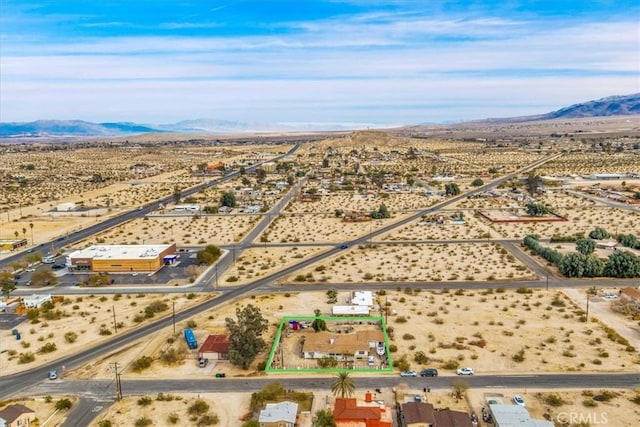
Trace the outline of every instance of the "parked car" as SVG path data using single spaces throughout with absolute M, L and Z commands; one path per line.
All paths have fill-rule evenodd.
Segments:
M 513 400 L 513 402 L 517 405 L 524 407 L 526 406 L 524 399 L 519 395 L 514 395 Z
M 474 372 L 472 368 L 466 367 L 465 368 L 461 368 L 457 370 L 457 375 L 474 375 Z
M 203 368 L 207 366 L 208 364 L 208 360 L 207 358 L 199 357 L 198 360 L 198 366 L 201 368 Z
M 216 373 L 215 376 L 217 378 L 225 378 L 226 374 L 224 373 Z
M 56 263 L 52 265 L 51 268 L 55 270 L 63 269 L 65 266 L 64 264 Z
M 401 377 L 417 377 L 417 375 L 416 371 L 410 370 L 408 371 L 402 371 L 400 374 Z
M 420 372 L 420 376 L 423 377 L 434 377 L 438 376 L 438 372 L 437 369 L 433 368 L 430 368 L 423 370 Z
M 48 376 L 49 380 L 54 380 L 58 378 L 57 371 L 55 370 L 51 370 Z
M 342 244 L 341 246 L 340 244 L 340 249 L 347 249 L 349 246 L 346 244 Z

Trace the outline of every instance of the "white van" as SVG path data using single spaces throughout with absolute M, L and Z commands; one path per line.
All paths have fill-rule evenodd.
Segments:
M 55 257 L 53 256 L 45 256 L 44 258 L 43 256 L 42 262 L 45 264 L 53 264 L 55 261 Z

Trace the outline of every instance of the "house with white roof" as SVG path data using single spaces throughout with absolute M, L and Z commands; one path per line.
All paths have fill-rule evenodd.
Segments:
M 272 403 L 267 403 L 265 409 L 260 411 L 258 421 L 261 427 L 294 427 L 296 423 L 298 407 L 297 403 L 285 401 L 286 402 Z

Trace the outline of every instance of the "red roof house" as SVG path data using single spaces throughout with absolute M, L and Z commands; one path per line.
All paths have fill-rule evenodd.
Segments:
M 226 335 L 209 335 L 200 348 L 198 352 L 198 356 L 206 359 L 215 360 L 227 360 L 228 358 L 229 341 Z
M 336 398 L 333 413 L 335 422 L 338 427 L 393 427 L 391 412 L 389 408 L 376 402 L 365 402 L 363 406 L 359 406 L 355 398 Z

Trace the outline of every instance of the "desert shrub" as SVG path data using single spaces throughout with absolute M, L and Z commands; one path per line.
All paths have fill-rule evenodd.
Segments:
M 458 369 L 459 367 L 460 366 L 458 361 L 453 359 L 450 359 L 443 363 L 442 368 L 447 369 L 453 370 L 454 369 Z
M 196 425 L 200 427 L 201 426 L 208 426 L 215 425 L 219 423 L 219 418 L 217 414 L 207 414 L 205 415 L 204 415 L 198 420 Z
M 186 356 L 185 351 L 180 349 L 175 348 L 171 348 L 162 352 L 159 358 L 163 363 L 169 365 L 173 365 L 183 361 Z
M 51 342 L 44 344 L 38 351 L 37 350 L 38 354 L 46 354 L 51 353 L 57 350 L 57 347 L 55 343 Z
M 142 396 L 144 397 L 139 398 L 137 402 L 139 406 L 147 406 L 151 404 L 152 402 L 152 401 L 151 397 L 147 396 Z
M 640 405 L 640 393 L 637 393 L 635 396 L 630 399 L 629 400 L 634 403 L 638 405 Z
M 70 332 L 65 333 L 64 338 L 67 343 L 74 343 L 77 339 L 78 335 L 74 332 L 70 331 Z
M 143 416 L 141 417 L 136 419 L 134 423 L 134 426 L 137 427 L 147 427 L 152 425 L 153 423 L 151 419 L 145 416 Z
M 107 336 L 112 335 L 112 331 L 108 328 L 105 327 L 101 327 L 99 331 L 99 335 L 103 336 Z
M 514 362 L 520 363 L 524 361 L 525 359 L 525 351 L 526 350 L 522 349 L 511 357 Z
M 415 362 L 420 364 L 424 364 L 428 363 L 429 359 L 423 351 L 417 351 L 414 356 L 414 360 Z
M 20 364 L 24 364 L 33 362 L 35 359 L 35 355 L 31 352 L 27 352 L 25 353 L 20 353 L 18 360 L 19 365 Z
M 149 318 L 153 317 L 156 313 L 159 313 L 168 310 L 169 307 L 167 303 L 163 301 L 153 301 L 145 307 L 144 312 L 145 318 Z
M 67 410 L 71 408 L 72 407 L 72 403 L 70 399 L 66 398 L 62 398 L 55 403 L 55 408 L 58 410 Z
M 198 416 L 206 414 L 210 407 L 209 404 L 205 401 L 201 399 L 197 399 L 190 407 L 189 405 L 188 412 L 189 414 Z
M 567 403 L 558 395 L 556 394 L 550 394 L 546 396 L 545 396 L 543 400 L 545 404 L 546 404 L 553 407 L 559 407 Z
M 589 408 L 596 407 L 597 405 L 597 403 L 592 399 L 585 399 L 582 401 L 582 405 Z
M 132 366 L 132 370 L 135 372 L 140 372 L 150 367 L 153 361 L 152 357 L 147 356 L 143 356 L 134 361 L 131 366 Z
M 106 419 L 105 419 L 98 422 L 98 427 L 112 427 L 112 423 L 110 420 Z
M 411 340 L 415 339 L 415 336 L 411 334 L 407 333 L 405 333 L 402 338 L 405 340 Z
M 167 420 L 170 424 L 177 424 L 180 418 L 178 414 L 176 412 L 172 412 L 168 415 Z
M 398 348 L 397 349 L 397 345 L 393 344 L 390 344 L 389 346 L 389 350 L 392 354 L 393 353 L 397 352 Z
M 197 326 L 197 322 L 191 319 L 187 321 L 187 328 L 196 328 Z
M 398 316 L 396 319 L 396 323 L 406 323 L 407 321 L 406 317 L 402 316 Z

